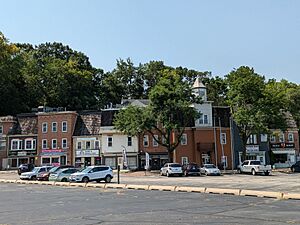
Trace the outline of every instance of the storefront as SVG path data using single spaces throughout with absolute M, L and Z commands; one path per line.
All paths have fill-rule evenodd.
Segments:
M 35 164 L 36 152 L 36 150 L 31 151 L 27 151 L 23 150 L 25 151 L 9 151 L 8 164 L 10 168 L 16 168 L 20 166 L 21 164 L 25 164 L 30 163 Z
M 100 150 L 76 150 L 75 153 L 75 166 L 78 167 L 84 167 L 94 165 L 101 165 L 101 163 Z
M 260 151 L 259 149 L 259 145 L 247 145 L 246 148 L 246 159 L 244 160 L 257 160 L 261 162 L 262 164 L 266 164 L 266 151 Z M 242 152 L 239 152 L 239 164 L 243 163 L 242 162 Z
M 271 150 L 273 154 L 273 161 L 275 168 L 287 168 L 289 167 L 296 162 L 296 154 L 295 147 L 294 143 L 279 143 L 275 144 L 271 144 Z
M 41 165 L 51 165 L 55 166 L 66 165 L 67 161 L 67 151 L 62 149 L 47 149 L 46 151 L 44 148 L 40 154 L 41 160 Z
M 123 156 L 123 154 L 119 153 L 115 153 L 117 154 L 106 154 L 103 159 L 104 164 L 113 168 L 114 169 L 116 169 L 118 165 L 119 165 L 121 169 L 123 169 L 136 170 L 138 167 L 137 153 L 127 153 L 126 158 L 126 163 Z
M 160 170 L 161 167 L 163 167 L 163 165 L 169 161 L 168 155 L 167 153 L 163 154 L 157 154 L 149 153 L 149 161 L 150 169 L 153 170 Z M 146 164 L 145 154 L 144 156 L 144 154 L 140 156 L 141 164 L 141 169 L 143 169 Z

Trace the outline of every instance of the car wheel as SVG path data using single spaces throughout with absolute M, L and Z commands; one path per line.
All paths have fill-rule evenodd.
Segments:
M 251 172 L 253 176 L 256 175 L 256 172 L 253 168 Z
M 167 178 L 168 177 L 170 177 L 170 175 L 168 171 L 166 173 Z
M 60 181 L 63 182 L 67 182 L 68 181 L 67 178 L 64 178 Z
M 83 177 L 82 182 L 84 183 L 88 183 L 89 182 L 89 178 L 87 177 Z
M 270 174 L 269 171 L 266 171 L 264 174 L 267 176 Z
M 32 176 L 31 179 L 32 180 L 36 180 L 36 176 Z
M 205 175 L 208 176 L 208 172 L 206 171 L 205 170 Z
M 111 175 L 110 177 L 109 175 L 105 177 L 105 181 L 106 183 L 110 183 L 111 181 Z

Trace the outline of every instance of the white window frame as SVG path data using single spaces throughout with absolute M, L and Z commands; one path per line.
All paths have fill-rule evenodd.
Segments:
M 67 121 L 62 121 L 62 132 L 67 132 L 68 128 L 67 130 Z M 64 126 L 64 124 L 65 124 L 65 125 Z
M 52 132 L 57 132 L 57 122 L 52 122 L 52 129 L 51 127 Z M 54 125 L 55 125 L 55 126 L 54 127 Z M 55 129 L 54 130 L 54 128 L 55 128 Z
M 83 142 L 79 141 L 77 143 L 77 149 L 80 150 L 82 149 L 82 143 Z
M 113 136 L 108 136 L 107 139 L 107 147 L 112 147 L 113 145 Z
M 284 133 L 280 133 L 279 136 L 279 142 L 284 143 L 285 142 L 285 138 Z
M 62 138 L 62 144 L 61 142 L 62 149 L 67 149 L 68 147 L 68 145 L 67 138 Z M 65 143 L 64 144 L 64 142 L 65 142 Z
M 255 134 L 250 134 L 250 135 L 247 141 L 247 144 L 257 144 L 257 135 Z
M 47 133 L 48 131 L 48 123 L 47 122 L 43 122 L 42 125 L 42 133 Z
M 85 147 L 84 145 L 85 149 L 91 150 L 90 149 L 92 148 L 91 141 L 85 141 Z M 89 143 L 89 147 L 88 148 L 87 143 Z
M 288 133 L 288 142 L 293 143 L 294 141 L 294 134 L 292 133 Z M 291 138 L 290 139 L 290 137 L 291 137 Z
M 42 149 L 47 149 L 48 147 L 48 140 L 46 139 L 42 139 Z
M 270 137 L 270 141 L 271 143 L 275 143 L 276 141 L 276 136 L 275 135 L 271 135 Z
M 153 147 L 158 147 L 158 143 L 154 138 L 155 137 L 158 141 L 158 135 L 154 135 L 153 139 Z
M 25 147 L 24 145 L 25 149 L 26 150 L 30 150 L 34 149 L 33 146 L 34 142 L 33 144 L 33 139 L 25 139 Z M 28 148 L 27 147 L 27 142 L 30 142 L 30 146 L 32 147 Z
M 223 146 L 224 145 L 227 143 L 226 137 L 227 139 L 226 135 L 227 137 L 226 133 L 221 133 L 220 136 L 220 142 Z
M 94 142 L 94 148 L 96 149 L 100 149 L 100 142 L 101 141 L 97 140 Z
M 143 145 L 144 147 L 148 147 L 149 145 L 149 136 L 148 135 L 144 135 L 143 138 Z
M 11 142 L 11 150 L 19 150 L 19 139 L 12 139 Z M 14 148 L 14 142 L 16 142 L 16 148 Z
M 182 133 L 181 142 L 180 140 L 181 145 L 187 145 L 187 135 L 185 132 L 183 135 Z
M 205 114 L 203 116 L 203 124 L 209 124 L 209 121 L 208 116 L 209 115 Z
M 188 162 L 188 157 L 184 156 L 185 157 L 181 157 L 181 165 L 186 165 L 190 162 Z
M 267 142 L 268 140 L 268 135 L 266 134 L 261 134 L 261 142 Z
M 53 149 L 57 149 L 57 139 L 52 139 L 51 142 L 51 148 Z M 54 146 L 54 141 L 56 144 L 55 148 Z
M 0 134 L 3 134 L 3 126 L 1 124 L 0 129 Z
M 130 147 L 132 146 L 132 136 L 127 136 L 127 146 Z

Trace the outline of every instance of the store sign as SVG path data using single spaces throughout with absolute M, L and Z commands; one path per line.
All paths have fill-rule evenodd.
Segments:
M 43 149 L 40 155 L 43 156 L 51 156 L 64 155 L 66 154 L 66 150 L 60 149 Z
M 293 143 L 273 143 L 275 144 L 271 144 L 271 148 L 295 148 L 295 144 Z
M 27 154 L 27 152 L 25 151 L 20 151 L 22 152 L 18 152 L 17 155 L 18 156 L 26 156 Z
M 246 152 L 248 153 L 259 152 L 259 145 L 247 145 L 246 148 Z
M 78 157 L 99 157 L 99 150 L 76 150 L 75 156 Z

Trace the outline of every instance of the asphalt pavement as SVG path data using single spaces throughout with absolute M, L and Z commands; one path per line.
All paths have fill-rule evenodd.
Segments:
M 18 225 L 22 224 L 39 225 L 46 225 L 50 224 L 65 225 L 80 224 L 84 225 L 109 224 L 135 224 L 139 225 L 182 224 L 209 224 L 220 225 L 227 224 L 231 225 L 252 224 L 276 225 L 289 224 L 300 224 L 299 207 L 299 201 L 268 199 L 263 198 L 215 195 L 210 195 L 198 193 L 187 193 L 155 191 L 122 190 L 110 189 L 66 188 L 60 187 L 33 185 L 7 184 L 0 184 L 0 224 Z

